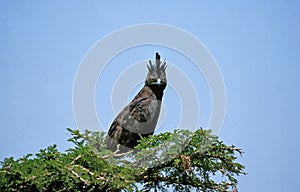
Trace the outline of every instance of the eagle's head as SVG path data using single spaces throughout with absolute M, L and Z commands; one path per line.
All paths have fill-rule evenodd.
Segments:
M 155 65 L 152 64 L 151 60 L 149 60 L 149 64 L 147 65 L 148 71 L 147 78 L 146 76 L 145 84 L 153 88 L 158 88 L 162 90 L 166 87 L 167 83 L 166 72 L 166 68 L 167 66 L 165 61 L 160 61 L 160 56 L 158 52 L 156 52 L 156 56 Z

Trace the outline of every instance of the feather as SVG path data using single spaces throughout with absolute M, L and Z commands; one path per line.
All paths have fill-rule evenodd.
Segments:
M 150 59 L 148 66 L 147 64 L 148 73 L 144 87 L 142 88 L 134 98 L 116 117 L 111 125 L 106 138 L 107 148 L 113 151 L 117 150 L 117 145 L 120 143 L 119 152 L 125 152 L 129 150 L 134 148 L 138 143 L 140 136 L 146 137 L 153 134 L 157 123 L 160 111 L 161 106 L 161 102 L 166 83 L 165 71 L 166 67 L 166 63 L 165 60 L 161 66 L 160 55 L 156 52 L 156 67 L 152 63 Z M 164 78 L 165 86 L 149 85 L 147 82 L 149 77 L 153 79 L 155 77 L 159 79 Z M 160 77 L 161 73 L 164 73 L 162 77 Z

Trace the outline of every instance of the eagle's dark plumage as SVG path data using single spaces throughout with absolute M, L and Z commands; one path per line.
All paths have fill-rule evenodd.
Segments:
M 135 147 L 139 143 L 137 142 L 140 138 L 140 135 L 146 137 L 153 134 L 157 123 L 160 111 L 163 93 L 167 83 L 165 68 L 166 70 L 166 62 L 162 62 L 160 59 L 160 55 L 156 52 L 156 58 L 155 65 L 152 64 L 151 60 L 149 60 L 149 64 L 147 65 L 148 71 L 144 86 L 134 98 L 118 115 L 114 120 L 108 132 L 106 140 L 108 149 L 114 151 L 117 149 L 117 145 L 120 144 L 119 148 L 120 152 L 125 152 Z

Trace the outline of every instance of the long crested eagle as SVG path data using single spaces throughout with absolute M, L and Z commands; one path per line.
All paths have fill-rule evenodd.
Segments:
M 147 65 L 148 71 L 146 78 L 145 83 L 143 87 L 133 99 L 117 116 L 112 123 L 108 132 L 106 139 L 107 146 L 110 150 L 114 151 L 117 149 L 117 145 L 120 144 L 119 147 L 120 152 L 122 153 L 132 149 L 138 144 L 138 140 L 142 137 L 146 137 L 153 134 L 158 121 L 158 119 L 160 112 L 162 99 L 164 90 L 167 84 L 166 73 L 166 62 L 160 60 L 160 55 L 156 51 L 155 60 L 155 64 L 152 64 L 151 60 L 149 60 L 149 64 Z

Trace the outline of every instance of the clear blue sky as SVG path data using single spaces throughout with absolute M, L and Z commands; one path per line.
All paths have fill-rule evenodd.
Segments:
M 300 187 L 297 183 L 300 177 L 299 154 L 300 125 L 299 121 L 300 107 L 299 79 L 300 67 L 300 5 L 299 1 L 229 1 L 198 1 L 193 3 L 170 1 L 121 1 L 117 2 L 91 1 L 24 1 L 0 1 L 0 87 L 0 120 L 1 124 L 0 147 L 0 159 L 11 156 L 20 157 L 28 153 L 35 153 L 40 149 L 56 142 L 62 151 L 71 145 L 66 142 L 68 136 L 65 127 L 76 128 L 72 108 L 72 93 L 73 83 L 77 68 L 85 54 L 96 41 L 115 30 L 134 24 L 147 23 L 162 23 L 176 26 L 190 32 L 205 44 L 218 62 L 225 81 L 227 94 L 227 110 L 223 128 L 219 136 L 227 144 L 233 144 L 243 149 L 245 153 L 239 161 L 245 165 L 248 175 L 239 177 L 239 187 L 241 192 L 264 191 L 299 191 Z M 109 125 L 113 117 L 108 115 L 105 125 Z M 153 53 L 147 53 L 151 58 Z

